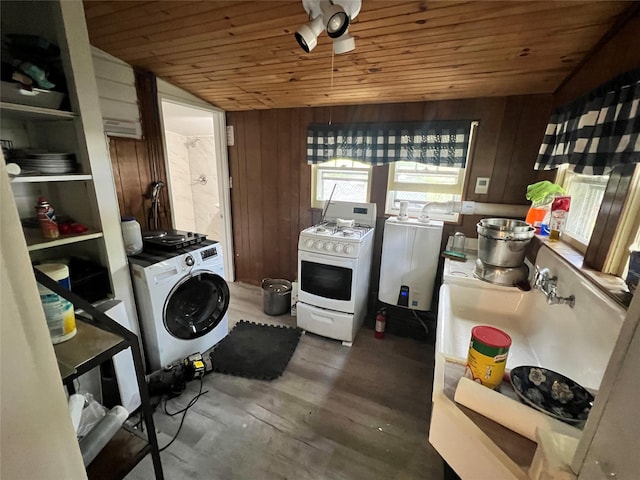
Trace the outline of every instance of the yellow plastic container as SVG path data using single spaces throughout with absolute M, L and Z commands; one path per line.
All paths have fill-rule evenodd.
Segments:
M 509 335 L 501 330 L 490 326 L 475 326 L 472 331 L 465 376 L 489 388 L 494 389 L 498 388 L 502 382 L 505 371 L 506 362 L 508 354 L 512 341 Z
M 48 326 L 51 339 L 53 344 L 57 344 L 65 341 L 75 336 L 77 332 L 75 318 L 74 308 L 72 303 L 40 284 L 38 284 L 38 289 Z M 63 264 L 43 264 L 35 266 L 36 268 L 66 288 L 70 290 L 69 270 L 67 266 Z

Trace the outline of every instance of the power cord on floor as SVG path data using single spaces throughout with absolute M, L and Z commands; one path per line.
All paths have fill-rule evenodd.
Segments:
M 180 432 L 187 414 L 188 410 L 197 402 L 200 397 L 208 392 L 208 390 L 203 392 L 203 379 L 201 376 L 200 380 L 200 384 L 199 393 L 189 401 L 186 407 L 175 412 L 169 412 L 167 409 L 167 398 L 165 398 L 163 406 L 163 410 L 165 414 L 172 417 L 177 415 L 183 413 L 178 429 L 173 437 L 168 444 L 158 450 L 162 452 L 168 448 L 177 438 Z
M 144 414 L 139 406 L 139 411 L 133 414 L 130 418 L 130 426 L 135 429 L 139 429 L 141 432 L 145 432 L 145 427 Z M 156 397 L 152 397 L 149 402 L 151 410 L 154 414 L 159 405 L 162 403 L 163 397 L 157 397 L 157 402 L 154 400 Z M 137 421 L 133 420 L 134 415 L 136 415 Z

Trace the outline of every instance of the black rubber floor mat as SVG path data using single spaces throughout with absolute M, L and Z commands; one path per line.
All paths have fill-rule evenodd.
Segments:
M 213 370 L 222 373 L 237 376 L 266 380 L 272 380 L 281 376 L 298 344 L 302 332 L 299 328 L 261 324 L 240 320 L 228 335 L 215 348 L 211 354 Z

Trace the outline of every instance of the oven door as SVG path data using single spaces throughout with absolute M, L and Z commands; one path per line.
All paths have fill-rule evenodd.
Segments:
M 337 257 L 328 255 L 299 251 L 298 260 L 298 269 L 299 287 L 298 300 L 314 306 L 349 313 L 354 313 L 355 307 L 355 287 L 357 283 L 357 259 Z

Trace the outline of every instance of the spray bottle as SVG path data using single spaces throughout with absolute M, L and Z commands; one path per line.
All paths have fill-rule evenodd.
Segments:
M 41 229 L 42 235 L 45 239 L 57 239 L 60 235 L 56 219 L 54 210 L 44 197 L 39 197 L 38 203 L 35 207 L 38 220 Z
M 558 196 L 553 199 L 551 210 L 549 241 L 558 241 L 560 237 L 560 233 L 564 231 L 569 213 L 570 203 L 570 196 Z

